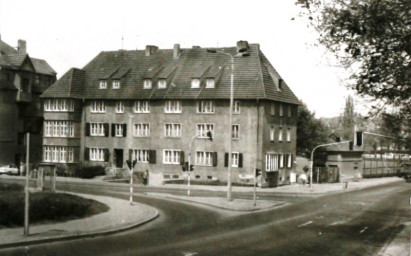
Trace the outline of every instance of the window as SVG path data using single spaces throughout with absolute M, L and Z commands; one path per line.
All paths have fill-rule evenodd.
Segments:
M 115 136 L 118 137 L 123 137 L 124 132 L 123 125 L 124 124 L 116 124 L 114 125 L 115 131 Z
M 232 127 L 232 138 L 235 139 L 239 139 L 239 128 L 240 128 L 239 124 L 234 124 Z
M 99 83 L 99 89 L 107 89 L 107 81 L 105 80 L 100 80 Z
M 124 113 L 124 103 L 121 101 L 117 101 L 115 107 L 115 112 L 118 113 Z
M 148 163 L 149 161 L 149 150 L 137 149 L 133 149 L 132 152 L 132 157 L 131 155 L 132 160 L 137 160 L 137 162 L 142 163 Z
M 105 136 L 105 127 L 104 123 L 90 123 L 90 135 L 93 136 Z
M 213 157 L 214 153 L 213 152 L 197 151 L 196 153 L 195 164 L 198 165 L 209 166 L 213 166 Z
M 104 158 L 104 149 L 100 148 L 92 148 L 88 149 L 90 150 L 89 154 L 91 162 L 92 161 L 102 161 L 106 160 Z
M 168 137 L 181 137 L 181 124 L 165 124 L 165 136 Z
M 214 133 L 214 124 L 197 124 L 197 132 L 198 138 L 208 138 L 207 136 L 207 132 L 210 131 L 213 135 Z
M 115 89 L 120 89 L 120 80 L 113 80 L 112 83 L 112 88 Z
M 266 154 L 266 171 L 278 171 L 279 169 L 279 155 L 277 154 Z
M 39 75 L 36 75 L 35 78 L 35 84 L 39 84 L 40 83 L 40 79 Z
M 271 112 L 270 110 L 271 115 L 275 115 L 275 103 L 271 103 Z
M 200 88 L 200 79 L 198 78 L 192 78 L 191 84 L 191 88 Z
M 240 101 L 234 101 L 233 106 L 233 114 L 240 114 Z
M 283 104 L 280 104 L 279 107 L 279 116 L 283 116 Z
M 278 141 L 279 140 L 281 142 L 283 138 L 283 130 L 281 126 L 279 129 Z
M 215 111 L 214 101 L 199 101 L 197 105 L 197 113 L 214 113 Z
M 279 154 L 279 168 L 283 168 L 284 166 L 284 155 L 283 154 Z
M 44 136 L 47 137 L 74 137 L 74 123 L 71 121 L 45 121 L 44 130 Z
M 169 149 L 165 149 L 163 152 L 163 163 L 166 164 L 180 164 L 180 160 L 181 150 Z
M 44 101 L 44 111 L 67 112 L 73 112 L 74 110 L 74 101 L 69 99 L 48 99 Z
M 167 83 L 166 79 L 159 79 L 157 84 L 159 89 L 165 89 L 167 85 Z
M 286 134 L 286 138 L 287 142 L 290 142 L 291 140 L 291 129 L 289 128 L 287 128 Z
M 43 149 L 43 158 L 44 162 L 65 163 L 72 163 L 74 160 L 74 148 L 72 147 L 58 146 L 44 146 Z
M 23 78 L 21 82 L 21 90 L 25 92 L 30 92 L 30 80 L 25 78 Z
M 270 129 L 270 141 L 274 141 L 275 139 L 275 130 L 274 126 L 271 126 Z
M 148 113 L 150 112 L 149 107 L 149 101 L 142 101 L 138 100 L 140 101 L 135 101 L 134 104 L 134 112 L 137 113 Z
M 148 137 L 150 134 L 150 128 L 149 124 L 144 124 L 138 123 L 140 124 L 134 124 L 134 128 L 133 135 L 137 137 Z
M 105 113 L 105 105 L 104 101 L 92 101 L 91 104 L 91 112 L 94 113 Z
M 287 168 L 291 168 L 292 166 L 292 155 L 293 154 L 290 153 L 286 154 L 287 158 L 287 162 L 286 166 Z
M 239 167 L 239 153 L 237 152 L 233 152 L 232 155 L 232 167 Z
M 206 88 L 215 88 L 215 82 L 214 78 L 207 78 L 206 81 Z
M 151 79 L 144 79 L 144 81 L 143 88 L 146 89 L 151 89 L 152 87 L 152 83 Z
M 169 100 L 165 102 L 165 113 L 181 113 L 182 111 L 182 107 L 180 101 Z
M 287 113 L 288 117 L 292 117 L 292 106 L 290 105 L 288 105 L 287 109 Z

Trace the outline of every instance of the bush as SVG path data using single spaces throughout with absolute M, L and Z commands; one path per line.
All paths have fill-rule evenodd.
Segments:
M 108 206 L 90 199 L 85 199 L 75 195 L 55 193 L 50 191 L 48 192 L 34 193 L 30 195 L 30 211 L 29 215 L 31 223 L 34 223 L 44 221 L 56 221 L 67 220 L 85 217 L 104 212 L 108 210 Z M 15 193 L 8 192 L 0 194 L 0 225 L 3 225 L 11 227 L 16 226 L 22 226 L 24 223 L 24 193 Z
M 94 178 L 96 176 L 100 176 L 105 175 L 105 168 L 101 166 L 94 166 L 92 167 L 84 167 L 80 169 L 77 170 L 76 175 L 78 177 L 88 179 Z

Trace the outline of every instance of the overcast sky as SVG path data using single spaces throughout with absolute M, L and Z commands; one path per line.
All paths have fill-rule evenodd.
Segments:
M 315 111 L 317 117 L 326 117 L 337 116 L 341 113 L 345 103 L 345 98 L 350 92 L 342 86 L 340 80 L 344 79 L 342 70 L 329 65 L 334 62 L 320 47 L 314 47 L 316 33 L 310 30 L 303 19 L 290 20 L 298 15 L 298 8 L 294 4 L 295 0 L 237 0 L 233 1 L 213 0 L 150 0 L 142 1 L 120 0 L 113 1 L 105 0 L 96 1 L 76 0 L 65 1 L 41 0 L 0 0 L 0 32 L 2 40 L 13 46 L 17 46 L 17 39 L 26 39 L 28 52 L 31 57 L 44 59 L 55 69 L 60 77 L 71 67 L 82 68 L 101 51 L 144 49 L 146 44 L 150 44 L 169 49 L 179 42 L 182 48 L 190 48 L 195 44 L 204 48 L 217 46 L 224 47 L 234 46 L 238 40 L 245 40 L 251 43 L 259 43 L 261 49 L 299 99 L 306 103 L 311 111 Z

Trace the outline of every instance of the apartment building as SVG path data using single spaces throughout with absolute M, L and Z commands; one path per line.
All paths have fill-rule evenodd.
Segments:
M 245 41 L 239 41 L 235 47 L 215 48 L 203 48 L 196 46 L 184 50 L 177 43 L 173 49 L 159 49 L 155 46 L 146 46 L 146 50 L 123 50 L 102 52 L 81 69 L 72 68 L 42 94 L 44 110 L 43 162 L 64 164 L 72 168 L 97 165 L 124 168 L 126 159 L 137 160 L 136 171 L 148 170 L 154 174 L 161 174 L 165 177 L 182 177 L 181 164 L 189 160 L 194 166 L 193 178 L 200 180 L 227 180 L 227 166 L 231 164 L 233 182 L 241 182 L 243 177 L 253 174 L 255 168 L 263 170 L 263 176 L 268 178 L 277 177 L 280 183 L 288 184 L 296 152 L 296 126 L 299 101 L 262 52 L 258 44 L 249 44 Z M 234 58 L 232 128 L 230 124 L 231 56 Z M 232 161 L 228 164 L 228 154 L 230 142 L 232 146 Z M 206 137 L 209 130 L 212 134 L 212 140 Z
M 56 81 L 56 73 L 45 60 L 30 57 L 27 52 L 27 45 L 25 40 L 18 40 L 16 47 L 13 47 L 1 40 L 0 35 L 0 164 L 16 164 L 17 166 L 26 159 L 25 128 L 31 125 L 37 133 L 31 135 L 30 152 L 30 163 L 38 163 L 42 161 L 42 140 L 43 109 L 41 101 L 39 97 L 50 85 Z

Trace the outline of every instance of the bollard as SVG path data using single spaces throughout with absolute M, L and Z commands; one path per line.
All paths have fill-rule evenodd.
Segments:
M 343 184 L 343 189 L 347 189 L 348 187 L 348 181 L 344 181 Z

